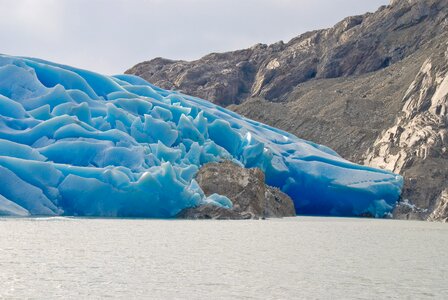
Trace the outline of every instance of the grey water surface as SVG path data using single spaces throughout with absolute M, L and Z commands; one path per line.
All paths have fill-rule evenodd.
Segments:
M 124 299 L 361 299 L 448 299 L 448 224 L 389 220 L 298 217 L 275 220 L 241 221 L 196 221 L 62 218 L 0 219 L 0 298 L 77 299 L 110 297 Z

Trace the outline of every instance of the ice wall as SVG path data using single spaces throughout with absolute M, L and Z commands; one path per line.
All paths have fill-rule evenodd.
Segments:
M 201 99 L 158 88 L 138 77 L 127 75 L 105 76 L 92 72 L 36 59 L 0 55 L 0 214 L 15 215 L 67 215 L 125 217 L 172 217 L 184 208 L 209 203 L 230 208 L 231 202 L 225 197 L 206 197 L 193 179 L 199 167 L 205 163 L 229 159 L 248 167 L 259 167 L 265 172 L 267 183 L 280 188 L 292 197 L 299 214 L 350 216 L 367 213 L 380 217 L 391 211 L 400 195 L 403 178 L 390 172 L 354 164 L 341 158 L 329 148 L 302 140 L 288 133 L 248 119 Z

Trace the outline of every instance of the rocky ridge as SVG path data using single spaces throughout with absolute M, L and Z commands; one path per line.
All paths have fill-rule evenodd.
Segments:
M 446 220 L 448 216 L 447 205 L 448 182 L 447 143 L 447 82 L 448 0 L 398 0 L 379 8 L 377 12 L 346 18 L 332 28 L 305 33 L 287 43 L 280 42 L 269 46 L 260 44 L 248 49 L 220 54 L 211 54 L 199 60 L 191 62 L 165 60 L 160 58 L 139 64 L 128 71 L 166 88 L 178 89 L 228 107 L 237 112 L 248 117 L 288 131 L 302 138 L 330 146 L 344 157 L 350 160 L 384 168 L 402 174 L 406 180 L 401 203 L 394 212 L 395 218 Z
M 286 43 L 282 41 L 271 45 L 259 44 L 247 49 L 224 53 L 213 53 L 195 61 L 180 61 L 157 58 L 150 61 L 140 63 L 130 69 L 126 73 L 138 75 L 158 86 L 169 89 L 174 89 L 206 99 L 221 105 L 238 104 L 252 97 L 261 97 L 270 101 L 282 101 L 299 84 L 313 79 L 334 78 L 364 74 L 382 69 L 410 55 L 435 36 L 444 32 L 447 12 L 446 0 L 404 0 L 392 1 L 391 5 L 380 7 L 377 12 L 346 18 L 332 28 L 308 32 L 297 37 Z

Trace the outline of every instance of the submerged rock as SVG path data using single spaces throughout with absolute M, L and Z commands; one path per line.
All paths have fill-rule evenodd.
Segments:
M 207 197 L 216 194 L 228 197 L 232 202 L 232 208 L 225 208 L 208 205 L 204 205 L 183 210 L 177 217 L 183 218 L 204 219 L 246 219 L 272 217 L 284 217 L 295 216 L 295 210 L 294 205 L 290 197 L 276 188 L 271 187 L 265 184 L 265 174 L 258 168 L 253 168 L 247 169 L 229 161 L 225 161 L 221 163 L 210 163 L 203 166 L 199 171 L 195 179 L 204 192 Z

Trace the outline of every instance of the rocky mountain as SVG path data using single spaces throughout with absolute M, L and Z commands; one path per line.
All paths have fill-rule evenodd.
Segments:
M 406 205 L 400 207 L 401 211 L 407 214 L 416 214 L 420 217 L 427 217 L 430 212 L 429 219 L 442 219 L 446 221 L 448 217 L 448 118 L 447 114 L 448 102 L 448 58 L 447 39 L 442 43 L 437 45 L 432 54 L 423 63 L 419 71 L 407 89 L 402 99 L 402 108 L 392 126 L 383 131 L 368 150 L 365 156 L 365 164 L 379 167 L 404 174 L 407 180 L 403 194 L 403 199 L 413 199 L 412 203 L 418 207 L 414 211 L 412 206 Z
M 447 77 L 448 17 L 448 0 L 396 0 L 372 13 L 346 18 L 332 28 L 305 33 L 286 43 L 281 42 L 271 45 L 258 44 L 249 49 L 219 54 L 214 53 L 192 62 L 170 60 L 159 58 L 139 64 L 127 71 L 165 88 L 180 90 L 225 106 L 248 117 L 288 131 L 300 137 L 330 146 L 344 157 L 350 160 L 384 168 L 404 175 L 405 183 L 401 203 L 395 211 L 395 217 L 440 220 L 448 218 L 448 174 L 447 107 L 448 81 Z

